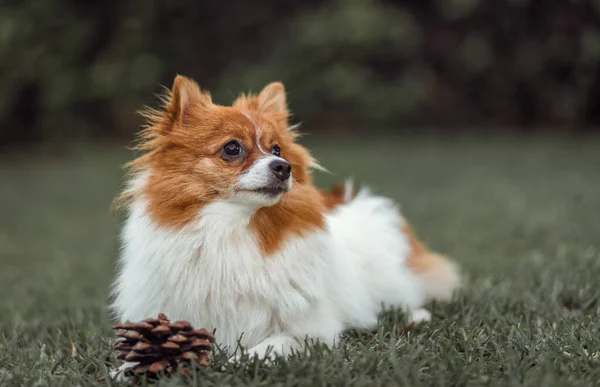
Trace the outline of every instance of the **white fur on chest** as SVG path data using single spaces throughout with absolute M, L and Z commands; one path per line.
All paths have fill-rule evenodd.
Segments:
M 267 336 L 287 330 L 286 323 L 308 313 L 326 293 L 325 276 L 330 272 L 328 260 L 328 235 L 322 231 L 305 238 L 290 238 L 274 256 L 263 257 L 253 234 L 247 227 L 252 212 L 245 205 L 228 202 L 215 202 L 204 209 L 197 224 L 177 232 L 157 228 L 145 213 L 144 203 L 140 201 L 132 206 L 131 213 L 123 232 L 123 250 L 120 273 L 116 285 L 116 300 L 114 307 L 121 319 L 136 321 L 164 312 L 172 319 L 189 320 L 193 325 L 210 329 L 216 328 L 219 342 L 234 347 L 243 332 L 243 345 L 254 345 Z

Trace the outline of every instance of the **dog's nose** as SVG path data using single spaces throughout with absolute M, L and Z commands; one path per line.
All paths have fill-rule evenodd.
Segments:
M 284 160 L 275 160 L 270 163 L 269 166 L 270 169 L 273 173 L 279 180 L 283 181 L 287 180 L 290 176 L 291 172 L 291 165 Z

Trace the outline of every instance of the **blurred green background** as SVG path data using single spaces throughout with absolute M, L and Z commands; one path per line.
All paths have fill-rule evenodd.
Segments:
M 187 74 L 212 91 L 219 103 L 229 103 L 240 91 L 255 90 L 272 80 L 285 81 L 296 120 L 309 123 L 304 129 L 338 134 L 377 130 L 383 132 L 416 131 L 428 128 L 447 130 L 509 128 L 578 131 L 598 127 L 600 113 L 600 0 L 402 0 L 294 0 L 230 0 L 225 2 L 185 0 L 18 0 L 3 0 L 0 12 L 0 145 L 92 138 L 131 138 L 141 121 L 133 112 L 145 104 L 155 105 L 161 85 L 170 86 L 175 73 Z

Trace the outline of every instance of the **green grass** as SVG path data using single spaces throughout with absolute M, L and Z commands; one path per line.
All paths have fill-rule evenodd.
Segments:
M 454 257 L 462 266 L 468 283 L 452 303 L 432 305 L 433 322 L 407 332 L 401 332 L 402 314 L 386 313 L 378 332 L 349 332 L 341 349 L 319 351 L 311 358 L 297 358 L 265 368 L 254 362 L 218 371 L 224 359 L 216 355 L 213 370 L 201 370 L 197 376 L 206 385 L 423 385 L 527 385 L 531 386 L 600 385 L 600 141 L 596 139 L 521 138 L 469 139 L 397 139 L 386 142 L 333 141 L 307 137 L 316 155 L 334 174 L 317 176 L 320 186 L 353 175 L 358 182 L 367 182 L 377 191 L 401 201 L 404 212 L 422 238 L 433 247 Z M 107 290 L 113 276 L 118 249 L 117 235 L 120 218 L 110 213 L 109 204 L 120 187 L 123 171 L 118 168 L 131 154 L 116 147 L 76 147 L 62 156 L 31 152 L 27 154 L 10 153 L 0 157 L 0 386 L 89 385 L 117 363 L 111 349 L 111 322 L 107 312 Z M 181 379 L 162 381 L 167 385 L 181 385 Z

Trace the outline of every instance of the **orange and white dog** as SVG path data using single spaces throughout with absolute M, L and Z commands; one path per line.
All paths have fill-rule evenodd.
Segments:
M 216 329 L 217 342 L 233 350 L 240 343 L 253 355 L 287 355 L 310 338 L 333 346 L 346 328 L 375 328 L 382 305 L 403 308 L 415 322 L 430 319 L 430 313 L 421 307 L 429 300 L 450 298 L 460 280 L 455 265 L 444 257 L 429 251 L 416 238 L 392 201 L 363 191 L 353 194 L 351 186 L 332 192 L 322 192 L 311 183 L 311 169 L 318 166 L 307 150 L 296 142 L 294 127 L 290 127 L 284 87 L 279 83 L 271 83 L 257 95 L 240 96 L 231 106 L 219 106 L 191 80 L 178 75 L 162 111 L 147 111 L 148 124 L 139 147 L 147 152 L 130 164 L 132 176 L 122 198 L 130 211 L 122 233 L 123 246 L 113 308 L 120 320 L 141 320 L 162 312 L 173 319 L 188 320 L 195 326 Z

